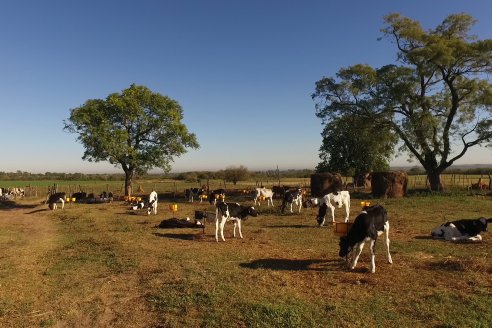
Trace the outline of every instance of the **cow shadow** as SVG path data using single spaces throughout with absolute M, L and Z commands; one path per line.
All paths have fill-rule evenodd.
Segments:
M 414 239 L 423 240 L 440 240 L 438 239 L 437 239 L 429 235 L 430 236 L 424 235 L 426 236 L 415 236 Z
M 39 209 L 32 211 L 24 213 L 26 214 L 32 214 L 42 212 L 48 211 L 50 210 L 46 208 L 44 209 Z
M 265 226 L 268 228 L 319 228 L 318 226 L 308 225 L 298 224 L 295 224 L 291 225 L 273 225 Z
M 10 210 L 17 209 L 31 209 L 35 208 L 40 205 L 44 204 L 44 202 L 40 204 L 20 204 L 14 201 L 10 200 L 2 200 L 4 201 L 0 201 L 0 209 Z
M 277 271 L 343 271 L 346 266 L 344 262 L 338 259 L 326 260 L 328 259 L 283 259 L 267 258 L 265 259 L 259 259 L 249 262 L 240 264 L 240 267 L 252 269 L 267 269 Z
M 163 238 L 176 239 L 190 241 L 200 240 L 204 239 L 205 235 L 206 234 L 200 233 L 177 233 L 179 234 L 166 233 L 154 232 L 153 235 L 159 237 Z

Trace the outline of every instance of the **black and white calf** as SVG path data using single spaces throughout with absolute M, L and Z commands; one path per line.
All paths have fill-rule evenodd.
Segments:
M 142 201 L 143 202 L 138 202 L 131 205 L 131 209 L 135 211 L 138 210 L 143 209 L 145 207 L 145 203 Z
M 64 204 L 66 197 L 66 193 L 64 192 L 59 192 L 54 194 L 53 194 L 48 197 L 47 202 L 50 209 L 53 210 L 57 209 L 57 203 L 61 203 L 62 204 L 61 208 L 63 209 L 64 208 Z
M 282 203 L 281 208 L 281 213 L 283 214 L 287 206 L 290 205 L 290 212 L 293 213 L 293 209 L 292 208 L 294 202 L 298 207 L 298 212 L 300 213 L 302 205 L 302 189 L 300 188 L 295 188 L 297 189 L 292 189 L 285 192 Z
M 373 274 L 375 271 L 375 258 L 374 247 L 378 236 L 384 233 L 384 241 L 386 248 L 386 256 L 389 264 L 393 262 L 390 254 L 389 247 L 390 242 L 389 237 L 389 223 L 387 217 L 387 210 L 380 205 L 375 205 L 371 207 L 364 207 L 364 209 L 355 219 L 353 224 L 348 232 L 347 236 L 341 236 L 339 244 L 340 248 L 339 255 L 341 257 L 347 257 L 350 252 L 355 248 L 355 253 L 349 269 L 353 269 L 356 267 L 358 259 L 363 249 L 365 242 L 369 241 L 370 243 L 371 259 L 370 270 Z
M 215 219 L 216 227 L 215 237 L 217 242 L 219 241 L 218 238 L 219 228 L 222 241 L 225 241 L 224 234 L 224 226 L 227 221 L 234 221 L 234 227 L 233 236 L 236 237 L 236 227 L 238 227 L 239 233 L 240 238 L 243 238 L 241 227 L 241 222 L 249 216 L 257 217 L 258 213 L 253 207 L 249 207 L 241 205 L 237 203 L 216 202 L 216 215 Z
M 204 195 L 205 195 L 205 190 L 202 188 L 188 188 L 190 189 L 185 189 L 185 195 L 186 199 L 190 202 L 194 202 L 194 198 L 200 198 L 200 204 L 202 201 L 202 197 L 199 196 Z
M 254 204 L 256 205 L 258 200 L 259 203 L 260 201 L 260 199 L 263 198 L 267 200 L 267 206 L 270 206 L 270 203 L 273 207 L 273 196 L 274 194 L 272 190 L 263 187 L 261 188 L 255 188 L 254 195 Z
M 479 232 L 487 232 L 487 224 L 492 222 L 492 218 L 487 218 L 481 217 L 478 219 L 466 219 L 448 222 L 447 222 L 432 230 L 431 234 L 434 238 L 439 239 L 444 239 L 448 241 L 458 242 L 463 241 L 475 242 L 483 240 Z
M 209 203 L 214 205 L 218 202 L 216 201 L 223 202 L 225 198 L 225 190 L 223 189 L 218 189 L 210 192 L 209 196 L 208 194 L 209 202 Z
M 337 192 L 329 193 L 319 200 L 320 206 L 319 212 L 318 214 L 317 221 L 320 226 L 323 226 L 325 222 L 325 217 L 329 207 L 331 211 L 332 222 L 335 222 L 335 218 L 334 214 L 336 205 L 340 209 L 343 205 L 345 208 L 345 222 L 349 222 L 350 204 L 350 195 L 348 191 L 339 191 Z
M 147 214 L 149 215 L 153 212 L 156 216 L 157 212 L 158 196 L 158 195 L 156 191 L 154 189 L 150 194 L 149 196 L 148 203 L 149 204 Z

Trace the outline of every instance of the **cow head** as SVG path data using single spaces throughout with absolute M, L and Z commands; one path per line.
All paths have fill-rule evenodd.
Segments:
M 489 219 L 482 217 L 480 219 L 479 217 L 478 223 L 482 225 L 481 230 L 482 231 L 486 232 L 487 230 L 487 225 L 488 223 L 492 223 L 492 218 L 487 218 Z

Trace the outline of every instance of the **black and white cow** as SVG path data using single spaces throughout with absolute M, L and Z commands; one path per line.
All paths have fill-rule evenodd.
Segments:
M 206 194 L 205 191 L 205 189 L 201 188 L 188 188 L 190 189 L 185 189 L 185 197 L 189 202 L 193 202 L 195 197 L 196 199 L 197 197 L 200 199 L 200 203 L 202 202 L 202 198 L 201 196 Z
M 318 213 L 317 220 L 319 226 L 323 226 L 325 222 L 325 217 L 327 213 L 329 207 L 331 211 L 332 222 L 335 222 L 335 218 L 334 214 L 336 205 L 340 209 L 343 205 L 345 208 L 345 222 L 349 222 L 350 204 L 350 196 L 349 192 L 345 190 L 346 191 L 339 191 L 327 194 L 318 201 L 321 205 Z
M 140 202 L 138 202 L 131 205 L 131 209 L 135 211 L 138 210 L 143 209 L 145 207 L 145 203 L 142 201 Z
M 66 197 L 66 193 L 64 192 L 59 192 L 54 194 L 53 194 L 48 197 L 47 202 L 50 209 L 53 210 L 57 209 L 57 203 L 61 203 L 62 205 L 61 207 L 63 210 Z
M 475 242 L 483 240 L 479 232 L 487 232 L 487 224 L 492 222 L 492 218 L 487 218 L 481 217 L 477 219 L 466 219 L 448 222 L 441 225 L 432 230 L 431 234 L 434 238 L 439 239 L 444 239 L 448 241 L 458 242 L 463 241 Z
M 260 188 L 255 188 L 254 195 L 254 204 L 256 205 L 258 200 L 259 205 L 262 198 L 267 200 L 267 206 L 270 206 L 270 203 L 273 207 L 273 196 L 274 194 L 272 190 L 264 187 Z
M 236 227 L 238 227 L 239 233 L 240 238 L 243 238 L 241 226 L 241 222 L 247 219 L 248 216 L 257 217 L 258 213 L 253 207 L 249 207 L 241 205 L 237 203 L 216 202 L 216 214 L 215 219 L 216 227 L 215 238 L 218 243 L 218 234 L 220 229 L 220 233 L 222 241 L 225 241 L 224 234 L 224 226 L 227 221 L 234 221 L 234 225 L 233 236 L 236 237 Z
M 155 216 L 157 214 L 158 196 L 157 192 L 154 189 L 150 194 L 149 196 L 148 203 L 149 204 L 147 214 L 149 215 L 153 212 Z
M 225 190 L 223 189 L 218 189 L 210 192 L 209 196 L 208 194 L 209 202 L 209 203 L 214 205 L 218 202 L 216 201 L 223 202 L 225 199 Z
M 293 213 L 292 207 L 294 202 L 298 207 L 298 212 L 300 213 L 302 205 L 302 189 L 300 188 L 295 188 L 297 189 L 292 189 L 285 192 L 282 203 L 281 208 L 281 213 L 283 214 L 287 206 L 290 205 L 290 212 Z
M 384 241 L 386 248 L 386 256 L 389 264 L 393 263 L 389 249 L 390 240 L 389 239 L 389 224 L 386 209 L 379 205 L 375 205 L 370 207 L 364 207 L 364 210 L 356 217 L 354 222 L 348 232 L 347 236 L 341 236 L 339 244 L 340 248 L 339 255 L 341 257 L 347 257 L 350 252 L 355 248 L 355 253 L 349 269 L 353 269 L 356 267 L 358 259 L 363 249 L 365 242 L 369 241 L 370 243 L 371 259 L 370 270 L 373 274 L 375 271 L 375 258 L 374 247 L 378 236 L 384 233 Z

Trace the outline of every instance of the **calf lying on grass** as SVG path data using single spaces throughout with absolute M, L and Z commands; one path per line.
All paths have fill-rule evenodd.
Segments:
M 469 242 L 475 242 L 483 240 L 479 232 L 487 232 L 487 223 L 492 223 L 492 218 L 487 218 L 482 217 L 478 219 L 466 219 L 448 222 L 447 222 L 432 230 L 431 234 L 434 238 L 439 239 L 444 239 L 448 241 L 458 242 L 462 241 Z
M 386 248 L 388 263 L 392 264 L 392 260 L 389 249 L 389 223 L 387 217 L 387 211 L 381 205 L 375 205 L 371 207 L 364 207 L 363 211 L 356 217 L 354 222 L 349 231 L 347 236 L 341 236 L 339 246 L 340 246 L 339 257 L 347 257 L 350 252 L 355 248 L 356 250 L 351 264 L 349 269 L 353 269 L 356 267 L 358 259 L 362 251 L 366 241 L 370 241 L 371 261 L 370 270 L 373 274 L 375 271 L 375 257 L 374 248 L 378 235 L 384 233 L 384 241 Z
M 216 202 L 216 229 L 215 238 L 218 243 L 218 233 L 220 228 L 221 239 L 225 242 L 224 234 L 223 232 L 226 221 L 234 221 L 234 225 L 233 236 L 236 237 L 236 227 L 238 227 L 239 231 L 240 238 L 243 238 L 241 227 L 241 222 L 247 219 L 247 215 L 248 216 L 258 217 L 258 213 L 253 207 L 249 207 L 241 205 L 237 203 Z

